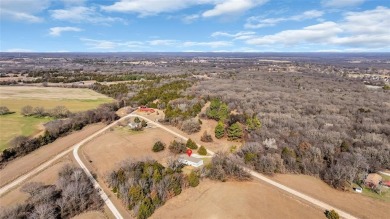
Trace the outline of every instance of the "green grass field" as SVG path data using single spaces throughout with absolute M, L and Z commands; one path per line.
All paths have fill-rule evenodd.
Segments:
M 19 135 L 32 136 L 39 133 L 43 124 L 53 119 L 51 118 L 45 118 L 25 117 L 20 114 L 21 108 L 27 105 L 44 107 L 46 109 L 50 109 L 60 105 L 67 107 L 72 112 L 82 111 L 95 108 L 101 104 L 112 102 L 113 99 L 97 93 L 91 90 L 86 89 L 62 88 L 38 88 L 22 87 L 19 91 L 18 87 L 0 87 L 0 106 L 5 106 L 16 113 L 5 115 L 0 115 L 0 152 L 7 148 L 9 140 Z

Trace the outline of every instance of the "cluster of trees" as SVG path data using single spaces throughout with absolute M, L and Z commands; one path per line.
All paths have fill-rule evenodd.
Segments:
M 271 75 L 267 73 L 257 72 L 241 72 L 232 77 L 200 81 L 196 88 L 192 89 L 192 95 L 204 96 L 212 94 L 211 98 L 218 98 L 238 114 L 233 119 L 229 114 L 227 125 L 229 126 L 235 120 L 241 124 L 246 124 L 247 133 L 241 137 L 247 142 L 238 155 L 243 162 L 260 172 L 269 173 L 280 172 L 301 173 L 319 177 L 329 184 L 337 188 L 344 188 L 350 186 L 352 182 L 358 182 L 366 173 L 375 172 L 380 169 L 390 168 L 390 121 L 389 106 L 385 104 L 388 98 L 387 90 L 370 90 L 355 81 L 331 75 L 311 73 L 276 73 Z M 220 126 L 216 133 L 216 137 L 221 137 L 227 130 L 221 128 L 227 126 Z M 256 115 L 256 117 L 251 116 L 251 122 L 246 115 Z
M 178 154 L 185 153 L 187 149 L 186 144 L 183 143 L 175 140 L 170 143 L 169 148 L 170 152 L 175 153 L 173 154 Z
M 201 176 L 216 180 L 222 181 L 233 180 L 243 181 L 251 179 L 250 174 L 243 169 L 243 164 L 242 160 L 237 156 L 233 154 L 229 154 L 224 152 L 217 152 L 212 158 L 211 162 L 203 167 L 201 170 Z
M 170 123 L 173 124 L 177 123 L 184 120 L 192 118 L 196 116 L 200 113 L 202 108 L 204 104 L 204 100 L 199 100 L 195 98 L 187 97 L 189 98 L 181 98 L 174 100 L 170 101 L 166 108 L 164 112 L 165 114 L 165 120 Z
M 29 183 L 22 187 L 21 191 L 28 194 L 28 198 L 24 203 L 4 209 L 0 210 L 0 219 L 17 218 L 71 218 L 86 211 L 97 210 L 102 210 L 103 205 L 103 201 L 94 187 L 87 175 L 84 173 L 82 169 L 74 166 L 66 165 L 59 172 L 59 177 L 55 185 L 47 185 L 35 182 Z
M 5 115 L 14 113 L 15 112 L 11 112 L 8 107 L 2 106 L 0 106 L 0 115 Z
M 170 160 L 166 168 L 154 160 L 134 161 L 128 160 L 121 163 L 119 168 L 109 173 L 107 179 L 108 184 L 117 195 L 128 208 L 133 211 L 135 217 L 142 219 L 147 218 L 152 215 L 155 210 L 171 198 L 180 194 L 184 188 L 191 186 L 196 187 L 199 183 L 199 177 L 197 173 L 192 173 L 188 176 L 181 173 L 183 165 L 176 161 Z
M 153 105 L 153 101 L 158 100 L 159 100 L 160 107 L 158 108 L 164 108 L 168 105 L 169 101 L 183 97 L 181 93 L 187 88 L 191 86 L 189 82 L 184 80 L 177 80 L 162 85 L 157 87 L 155 83 L 153 85 L 143 89 L 139 91 L 136 95 L 131 98 L 131 101 L 136 103 L 139 105 L 149 105 L 149 106 Z
M 223 102 L 219 99 L 212 99 L 210 105 L 207 109 L 206 112 L 206 114 L 209 119 L 213 119 L 217 121 L 222 121 L 223 123 L 225 119 L 227 119 L 230 113 L 228 106 Z
M 121 83 L 108 85 L 104 85 L 99 83 L 95 83 L 92 87 L 93 90 L 99 93 L 106 95 L 115 99 L 121 99 L 125 97 L 129 91 L 128 85 L 125 83 Z
M 104 104 L 96 109 L 72 114 L 66 119 L 59 119 L 46 123 L 45 126 L 46 131 L 45 131 L 44 135 L 34 138 L 28 138 L 24 136 L 19 136 L 11 140 L 10 147 L 4 150 L 0 158 L 0 166 L 4 166 L 9 161 L 18 157 L 23 156 L 33 151 L 42 146 L 52 142 L 58 138 L 62 136 L 66 135 L 72 131 L 79 130 L 85 126 L 89 124 L 101 122 L 110 123 L 113 121 L 118 119 L 116 112 L 119 106 L 115 103 L 111 104 Z
M 72 113 L 64 106 L 56 106 L 55 108 L 51 109 L 46 109 L 43 107 L 32 107 L 31 105 L 27 105 L 23 107 L 22 106 L 21 113 L 22 115 L 27 116 L 44 117 L 48 116 L 59 119 L 60 118 L 66 118 Z

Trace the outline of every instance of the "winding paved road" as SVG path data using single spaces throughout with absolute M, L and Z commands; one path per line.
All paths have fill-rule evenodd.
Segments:
M 78 155 L 78 151 L 80 147 L 86 143 L 104 132 L 110 128 L 114 126 L 119 122 L 127 118 L 132 117 L 139 117 L 147 121 L 155 126 L 160 128 L 186 141 L 188 138 L 179 134 L 160 124 L 140 115 L 133 114 L 129 114 L 102 129 L 75 145 L 71 148 L 65 151 L 26 174 L 18 178 L 12 182 L 6 185 L 0 189 L 0 195 L 1 195 L 30 177 L 38 173 L 49 166 L 57 160 L 62 157 L 66 154 L 73 150 L 73 154 L 77 162 L 88 176 L 91 180 L 95 188 L 97 188 L 101 197 L 112 212 L 115 217 L 119 219 L 123 219 L 122 216 L 103 190 L 99 184 L 93 177 L 91 173 L 87 168 Z M 324 210 L 329 210 L 333 209 L 338 212 L 341 217 L 348 219 L 357 219 L 357 218 L 348 213 L 316 199 L 278 183 L 256 172 L 244 167 L 252 176 L 256 178 L 280 189 L 284 191 L 308 202 L 319 207 Z M 209 150 L 208 149 L 208 153 L 212 155 L 215 153 Z

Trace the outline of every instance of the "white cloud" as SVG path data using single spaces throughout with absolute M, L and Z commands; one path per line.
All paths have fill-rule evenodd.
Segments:
M 38 14 L 50 6 L 50 0 L 42 0 L 38 1 L 34 0 L 1 0 L 0 9 L 0 15 L 1 19 L 6 19 L 34 23 L 43 21 L 44 20 L 35 14 Z
M 86 0 L 60 0 L 64 3 L 65 7 L 77 6 L 84 5 Z
M 144 43 L 139 41 L 127 41 L 123 42 L 117 41 L 103 40 L 99 40 L 84 38 L 79 39 L 82 41 L 88 46 L 92 49 L 105 49 L 105 50 L 110 49 L 114 49 L 121 48 L 119 49 L 134 48 L 142 48 Z
M 53 36 L 60 36 L 62 32 L 70 32 L 68 31 L 78 32 L 82 31 L 82 29 L 75 27 L 52 27 L 51 29 L 50 27 L 50 31 L 49 34 Z
M 321 2 L 323 6 L 327 7 L 338 8 L 348 7 L 357 6 L 365 2 L 365 0 L 322 0 Z
M 193 15 L 189 15 L 185 16 L 182 20 L 183 20 L 183 22 L 187 23 L 191 23 L 198 19 L 199 17 L 200 19 L 200 15 L 196 14 L 191 14 Z
M 236 40 L 243 40 L 252 38 L 255 34 L 255 32 L 249 31 L 242 31 L 234 34 L 230 34 L 225 32 L 215 32 L 210 35 L 213 37 L 230 37 L 235 39 Z
M 255 7 L 263 4 L 267 2 L 267 0 L 227 0 L 216 4 L 214 8 L 210 10 L 205 11 L 202 15 L 204 17 L 209 17 L 220 16 L 226 14 L 238 14 L 246 11 Z
M 301 21 L 309 19 L 317 18 L 322 17 L 324 13 L 323 11 L 315 10 L 308 10 L 310 11 L 306 11 L 301 14 L 288 17 L 270 18 L 265 18 L 261 16 L 253 16 L 248 18 L 246 24 L 243 26 L 246 28 L 253 29 L 271 26 L 274 26 L 279 23 L 289 21 Z
M 345 13 L 342 21 L 338 22 L 323 22 L 316 25 L 308 26 L 302 29 L 292 30 L 287 30 L 271 35 L 255 37 L 246 41 L 249 44 L 258 45 L 281 44 L 289 46 L 303 44 L 309 44 L 347 47 L 356 49 L 363 48 L 390 48 L 390 18 L 390 9 L 385 7 L 377 7 L 376 9 L 359 12 L 351 12 Z
M 153 41 L 148 41 L 148 43 L 152 46 L 168 46 L 173 45 L 178 42 L 175 40 L 151 40 Z
M 269 0 L 120 0 L 111 5 L 100 6 L 104 11 L 121 12 L 137 13 L 141 16 L 147 16 L 156 15 L 161 13 L 165 13 L 172 12 L 184 9 L 197 5 L 210 5 L 214 8 L 205 11 L 200 15 L 191 15 L 184 18 L 184 21 L 190 22 L 200 17 L 211 17 L 224 15 L 229 14 L 234 14 L 241 13 L 254 7 L 259 6 L 263 4 Z
M 73 7 L 65 9 L 52 10 L 50 11 L 51 15 L 51 17 L 55 19 L 60 20 L 68 21 L 78 23 L 84 22 L 93 23 L 98 23 L 105 24 L 114 22 L 119 21 L 123 22 L 123 19 L 114 17 L 105 16 L 98 12 L 97 12 L 95 8 L 91 7 L 92 8 L 81 6 L 76 6 L 78 7 Z

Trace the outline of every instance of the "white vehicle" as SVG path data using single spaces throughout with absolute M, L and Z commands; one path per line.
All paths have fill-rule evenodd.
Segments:
M 358 187 L 360 188 L 355 188 L 355 192 L 360 193 L 362 193 L 362 188 Z

